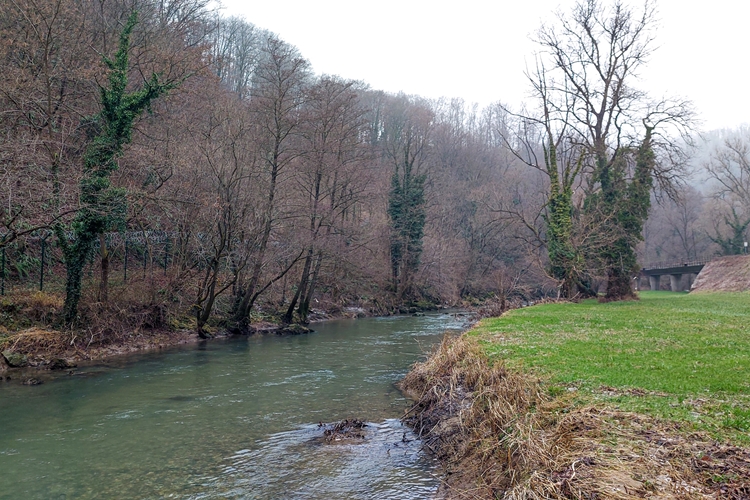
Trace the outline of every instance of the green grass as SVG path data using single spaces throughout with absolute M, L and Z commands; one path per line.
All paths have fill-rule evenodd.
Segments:
M 687 294 L 663 292 L 642 292 L 640 301 L 620 302 L 602 304 L 592 300 L 576 304 L 549 304 L 511 311 L 501 317 L 482 321 L 473 332 L 482 339 L 491 358 L 503 358 L 508 365 L 536 372 L 548 380 L 551 392 L 576 392 L 579 403 L 602 402 L 629 411 L 637 411 L 687 423 L 693 428 L 710 432 L 714 437 L 748 443 L 750 427 L 750 293 Z

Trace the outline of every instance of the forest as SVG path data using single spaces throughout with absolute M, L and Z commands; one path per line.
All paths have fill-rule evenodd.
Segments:
M 540 48 L 528 77 L 532 99 L 523 106 L 501 102 L 482 108 L 457 98 L 433 100 L 372 89 L 364 82 L 316 74 L 298 49 L 247 20 L 226 16 L 205 0 L 0 0 L 0 247 L 2 254 L 2 292 L 46 303 L 39 317 L 57 325 L 88 325 L 102 340 L 136 328 L 187 327 L 208 338 L 218 326 L 241 332 L 258 319 L 304 324 L 323 312 L 337 314 L 349 307 L 380 315 L 446 305 L 492 303 L 502 310 L 512 302 L 549 297 L 579 298 L 602 293 L 608 301 L 633 297 L 633 278 L 641 266 L 658 261 L 681 261 L 743 252 L 750 220 L 750 129 L 701 132 L 690 101 L 654 98 L 638 86 L 637 71 L 656 47 L 654 13 L 649 5 L 634 11 L 619 3 L 583 0 L 534 34 Z

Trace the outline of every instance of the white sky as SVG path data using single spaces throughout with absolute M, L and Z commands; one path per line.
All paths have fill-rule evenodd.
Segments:
M 465 0 L 440 3 L 434 0 L 283 0 L 276 2 L 252 0 L 222 0 L 227 15 L 237 15 L 258 26 L 277 33 L 283 40 L 296 46 L 316 71 L 364 81 L 375 89 L 421 95 L 428 98 L 457 97 L 484 105 L 500 100 L 514 107 L 521 103 L 528 89 L 524 75 L 527 62 L 532 65 L 535 46 L 528 38 L 558 7 L 568 12 L 574 0 Z M 667 95 L 692 99 L 703 123 L 702 129 L 733 128 L 750 121 L 750 67 L 747 23 L 750 18 L 750 3 L 742 0 L 693 1 L 694 8 L 685 0 L 657 0 L 660 23 L 656 43 L 659 47 L 642 73 L 640 87 L 656 97 Z

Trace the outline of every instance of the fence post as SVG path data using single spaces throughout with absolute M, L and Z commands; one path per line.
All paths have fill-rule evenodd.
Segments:
M 43 292 L 44 280 L 44 271 L 45 257 L 46 241 L 46 237 L 41 239 L 41 254 L 40 275 L 40 279 L 39 290 Z
M 124 242 L 124 274 L 123 283 L 127 283 L 127 275 L 128 253 L 128 242 L 127 237 L 126 235 Z
M 2 247 L 1 264 L 1 268 L 0 272 L 1 276 L 0 285 L 0 295 L 5 295 L 5 278 L 6 256 L 6 250 L 5 246 Z

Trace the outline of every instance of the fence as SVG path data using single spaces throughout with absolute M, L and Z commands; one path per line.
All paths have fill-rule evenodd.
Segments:
M 13 290 L 29 290 L 62 289 L 66 275 L 62 252 L 51 232 L 45 231 L 28 235 L 0 248 L 0 295 Z M 160 267 L 166 276 L 169 267 L 174 261 L 175 243 L 181 235 L 173 232 L 157 231 L 136 231 L 121 233 L 106 233 L 105 244 L 108 250 L 110 266 L 110 279 L 115 282 L 119 273 L 122 283 L 138 278 L 139 271 L 143 278 Z M 98 244 L 91 253 L 84 275 L 92 277 L 97 267 L 99 248 Z

